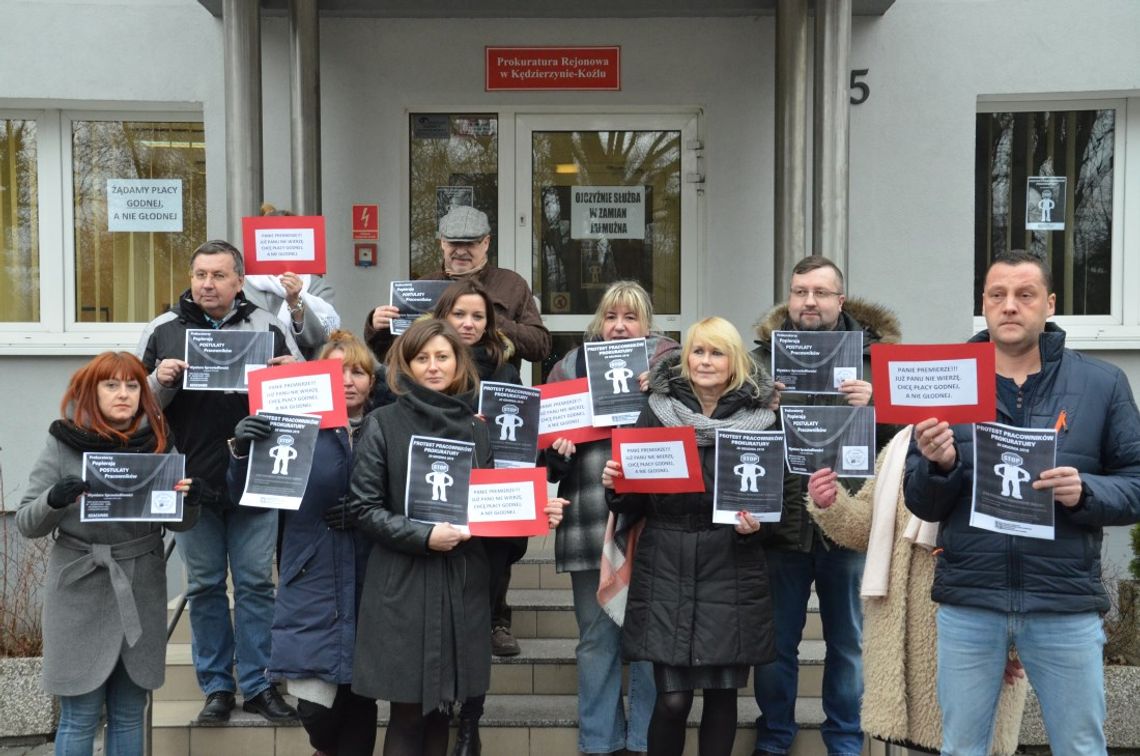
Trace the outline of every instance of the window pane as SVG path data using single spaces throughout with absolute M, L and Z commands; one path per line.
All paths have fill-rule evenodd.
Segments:
M 72 123 L 72 153 L 77 320 L 81 322 L 146 322 L 168 308 L 188 285 L 189 256 L 206 235 L 205 140 L 202 122 L 76 121 Z M 180 183 L 181 204 L 169 187 Z M 108 180 L 116 180 L 113 198 L 108 196 Z
M 1053 273 L 1058 315 L 1097 315 L 1110 313 L 1115 113 L 1114 109 L 1043 112 L 992 113 L 977 114 L 976 147 L 975 314 L 981 314 L 981 291 L 988 262 L 1001 252 L 1018 248 L 1030 251 L 1048 262 Z
M 410 277 L 414 279 L 439 271 L 441 256 L 437 235 L 439 221 L 452 205 L 472 206 L 486 213 L 491 227 L 491 240 L 488 252 L 489 264 L 497 265 L 498 169 L 498 120 L 496 114 L 411 114 L 410 119 Z
M 652 296 L 656 313 L 673 314 L 680 313 L 681 135 L 679 131 L 551 131 L 532 134 L 533 178 L 532 194 L 533 234 L 532 240 L 535 289 L 544 313 L 592 315 L 608 285 L 618 280 L 637 280 Z
M 0 279 L 0 322 L 38 322 L 40 317 L 39 282 L 38 213 L 36 122 L 29 120 L 0 120 L 0 257 L 3 261 L 3 275 Z

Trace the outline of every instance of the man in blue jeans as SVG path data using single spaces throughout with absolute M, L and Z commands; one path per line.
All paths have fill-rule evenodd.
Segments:
M 1018 536 L 1019 518 L 999 533 L 971 525 L 975 474 L 997 477 L 996 471 L 975 470 L 972 425 L 950 426 L 934 417 L 917 424 L 908 457 L 905 485 L 906 505 L 920 518 L 941 523 L 932 599 L 938 603 L 938 694 L 942 709 L 943 753 L 958 756 L 987 756 L 994 725 L 994 714 L 1008 651 L 1015 647 L 1039 701 L 1053 754 L 1105 754 L 1102 614 L 1110 607 L 1101 579 L 1100 557 L 1103 525 L 1129 525 L 1140 520 L 1140 417 L 1126 377 L 1119 368 L 1066 349 L 1064 331 L 1046 320 L 1053 315 L 1056 301 L 1050 268 L 1038 258 L 1021 250 L 999 256 L 988 269 L 981 297 L 987 328 L 971 340 L 995 344 L 998 423 L 1017 427 L 1053 429 L 1057 432 L 1056 464 L 1032 481 L 1033 489 L 1052 491 L 1052 511 L 1032 513 L 1036 525 L 1052 519 L 1052 539 Z
M 765 543 L 776 630 L 777 660 L 754 668 L 754 692 L 760 711 L 755 749 L 757 753 L 785 754 L 791 751 L 799 727 L 794 718 L 798 683 L 798 648 L 802 638 L 812 582 L 816 588 L 826 648 L 822 693 L 825 720 L 820 730 L 829 756 L 861 754 L 863 743 L 859 706 L 863 690 L 861 644 L 862 614 L 858 589 L 864 562 L 863 554 L 840 547 L 828 539 L 808 515 L 805 503 L 807 477 L 785 474 L 783 508 L 780 522 Z M 869 349 L 874 342 L 894 343 L 900 340 L 899 324 L 892 313 L 871 303 L 845 298 L 843 274 L 830 260 L 817 255 L 803 258 L 793 269 L 787 303 L 774 308 L 757 324 L 758 348 L 752 353 L 762 365 L 770 365 L 772 332 L 778 330 L 821 331 L 862 331 L 864 358 L 863 377 L 870 378 Z M 868 406 L 873 392 L 868 380 L 847 379 L 839 385 L 839 394 L 781 393 L 780 402 L 785 405 L 831 405 Z M 897 430 L 889 426 L 877 427 L 877 448 L 881 448 Z M 841 483 L 854 492 L 864 479 L 841 479 Z
M 204 478 L 217 496 L 203 507 L 196 526 L 175 536 L 187 570 L 193 659 L 200 688 L 207 697 L 197 721 L 214 724 L 228 720 L 235 705 L 235 687 L 243 694 L 243 710 L 257 713 L 271 721 L 293 721 L 296 715 L 266 678 L 275 591 L 272 574 L 277 528 L 276 511 L 236 506 L 227 495 L 228 441 L 237 422 L 248 414 L 248 395 L 243 392 L 181 389 L 187 330 L 267 331 L 273 336 L 273 363 L 300 357 L 293 335 L 270 313 L 255 306 L 241 295 L 244 267 L 241 252 L 223 240 L 204 242 L 191 256 L 190 285 L 173 308 L 147 324 L 137 354 L 151 371 L 149 384 L 162 406 L 180 452 L 186 454 L 186 475 Z M 233 575 L 234 615 L 231 623 L 226 571 Z

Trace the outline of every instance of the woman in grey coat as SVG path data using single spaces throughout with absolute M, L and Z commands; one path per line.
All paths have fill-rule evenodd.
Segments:
M 17 528 L 27 538 L 54 537 L 43 592 L 44 690 L 61 697 L 61 718 L 54 747 L 57 756 L 85 756 L 92 753 L 93 743 L 105 706 L 107 723 L 104 753 L 110 756 L 138 755 L 143 751 L 146 692 L 163 685 L 166 638 L 166 593 L 162 523 L 147 521 L 81 522 L 78 498 L 87 489 L 82 477 L 84 452 L 129 453 L 170 453 L 174 449 L 160 409 L 148 387 L 146 368 L 129 352 L 105 352 L 74 374 L 62 402 L 62 418 L 51 423 L 48 440 L 34 467 L 16 518 Z M 199 480 L 182 479 L 175 488 L 185 494 L 182 520 L 164 524 L 175 530 L 189 529 L 197 519 L 199 500 L 210 496 Z

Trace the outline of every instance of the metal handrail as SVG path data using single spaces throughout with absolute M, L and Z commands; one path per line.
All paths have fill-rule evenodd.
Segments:
M 144 737 L 144 755 L 151 756 L 153 752 L 153 710 L 154 700 L 153 691 L 148 691 L 147 698 Z M 168 645 L 187 604 L 187 596 L 184 590 L 178 598 L 173 616 L 169 619 L 166 634 L 166 641 Z M 164 546 L 164 569 L 176 547 L 176 540 L 172 537 Z

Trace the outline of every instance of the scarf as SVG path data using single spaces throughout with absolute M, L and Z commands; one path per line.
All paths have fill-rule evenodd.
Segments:
M 299 274 L 302 283 L 300 295 L 305 308 L 312 311 L 324 328 L 326 337 L 330 333 L 340 327 L 340 318 L 335 309 L 321 298 L 308 292 L 313 277 L 309 274 Z M 245 277 L 244 284 L 258 290 L 273 294 L 279 297 L 283 301 L 276 315 L 283 322 L 290 322 L 292 317 L 288 310 L 288 305 L 285 299 L 286 293 L 278 277 L 271 275 L 250 275 Z
M 477 278 L 480 273 L 487 267 L 489 260 L 489 255 L 485 255 L 483 261 L 478 265 L 469 270 L 462 273 L 458 273 L 448 269 L 445 262 L 441 265 L 444 275 L 451 279 L 456 281 L 474 277 Z
M 145 422 L 131 434 L 125 443 L 118 439 L 114 439 L 99 435 L 87 428 L 78 427 L 71 419 L 60 419 L 52 422 L 49 428 L 49 434 L 71 448 L 81 452 L 109 452 L 154 453 L 156 448 L 156 439 L 152 429 Z M 168 445 L 173 446 L 172 441 L 168 438 Z
M 757 407 L 743 408 L 724 418 L 711 418 L 691 409 L 678 399 L 663 394 L 652 393 L 649 399 L 649 406 L 665 427 L 694 426 L 698 446 L 711 446 L 715 444 L 715 431 L 719 428 L 748 431 L 759 431 L 770 427 L 775 421 L 775 414 L 771 409 Z

